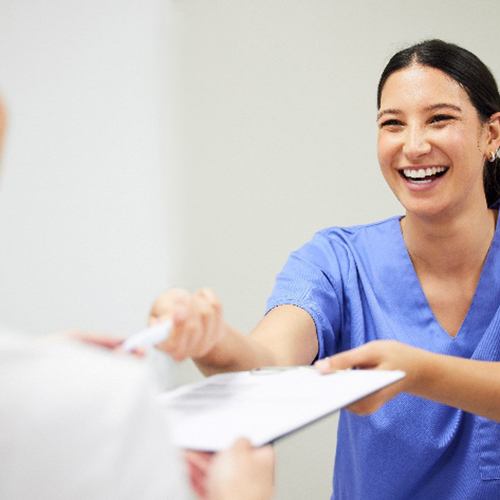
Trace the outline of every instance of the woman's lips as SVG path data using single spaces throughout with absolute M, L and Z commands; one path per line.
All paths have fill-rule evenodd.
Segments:
M 433 188 L 440 183 L 441 179 L 445 176 L 449 169 L 449 167 L 438 165 L 430 165 L 426 166 L 411 167 L 409 166 L 399 170 L 399 173 L 410 190 L 414 191 L 421 191 Z

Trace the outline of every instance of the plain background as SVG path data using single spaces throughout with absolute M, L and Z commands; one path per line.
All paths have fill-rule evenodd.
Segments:
M 152 297 L 164 289 L 172 275 L 178 239 L 175 232 L 180 223 L 175 220 L 175 198 L 179 192 L 178 165 L 173 158 L 170 73 L 171 56 L 169 3 L 162 0 L 50 0 L 0 0 L 0 89 L 9 111 L 8 133 L 0 183 L 0 226 L 2 233 L 0 256 L 0 318 L 12 327 L 35 332 L 48 332 L 75 327 L 114 333 L 131 333 L 144 325 Z
M 10 109 L 10 124 L 0 192 L 0 318 L 15 329 L 41 333 L 77 327 L 126 335 L 142 327 L 155 295 L 173 285 L 189 288 L 212 286 L 223 301 L 227 319 L 243 331 L 249 331 L 262 315 L 275 276 L 290 253 L 323 227 L 371 222 L 402 212 L 379 173 L 376 156 L 375 96 L 378 77 L 392 53 L 423 38 L 438 37 L 464 46 L 478 55 L 500 79 L 497 36 L 500 17 L 497 0 L 398 1 L 266 0 L 55 0 L 0 0 L 0 89 Z M 331 417 L 278 443 L 277 499 L 328 498 L 337 420 Z M 179 382 L 200 377 L 189 362 L 177 369 Z

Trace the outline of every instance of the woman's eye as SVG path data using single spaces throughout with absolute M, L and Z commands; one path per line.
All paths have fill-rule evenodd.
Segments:
M 454 119 L 454 117 L 450 115 L 440 114 L 433 116 L 430 121 L 432 123 L 440 123 L 449 121 Z
M 400 120 L 394 119 L 389 119 L 380 123 L 379 126 L 380 128 L 391 127 L 397 127 L 402 125 L 402 123 Z

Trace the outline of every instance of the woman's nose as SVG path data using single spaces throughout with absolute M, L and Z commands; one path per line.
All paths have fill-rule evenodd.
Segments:
M 403 150 L 404 155 L 410 160 L 419 158 L 424 155 L 428 154 L 431 150 L 431 146 L 425 134 L 425 132 L 418 127 L 413 127 L 408 129 L 404 139 Z

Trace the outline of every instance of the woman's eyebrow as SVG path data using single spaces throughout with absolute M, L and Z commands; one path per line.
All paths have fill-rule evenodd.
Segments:
M 425 111 L 433 111 L 444 108 L 449 108 L 461 113 L 462 109 L 458 106 L 453 104 L 447 103 L 438 103 L 432 105 L 425 108 Z
M 396 109 L 387 109 L 380 111 L 377 115 L 377 120 L 378 120 L 385 114 L 395 114 L 395 115 L 403 113 L 401 112 L 403 111 Z

